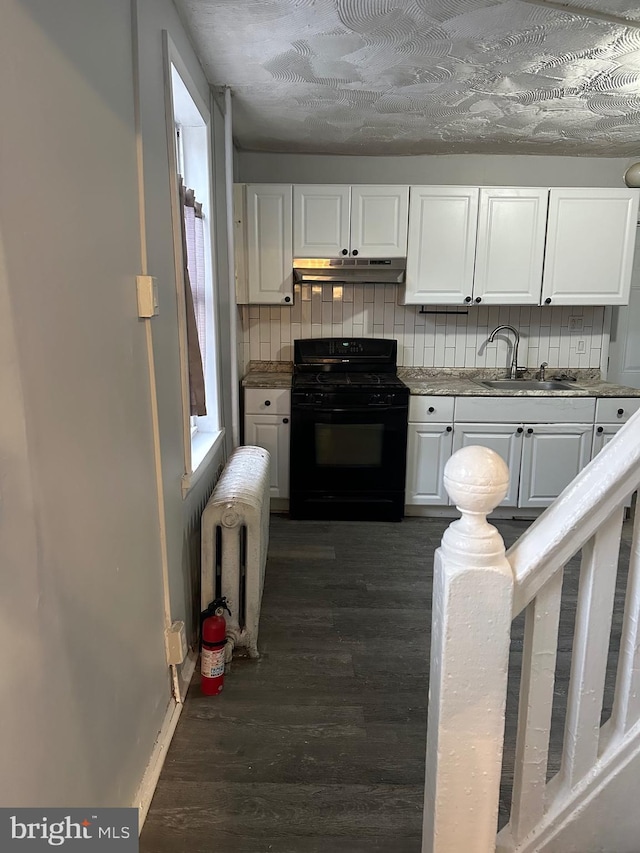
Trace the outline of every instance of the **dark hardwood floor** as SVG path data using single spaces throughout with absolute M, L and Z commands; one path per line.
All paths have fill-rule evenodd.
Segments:
M 174 737 L 141 838 L 141 853 L 398 853 L 419 853 L 422 817 L 433 553 L 449 520 L 406 519 L 401 523 L 299 522 L 273 516 L 260 633 L 261 660 L 235 659 L 220 697 L 201 697 L 196 674 Z M 558 770 L 577 589 L 579 560 L 574 559 L 565 571 L 550 770 Z M 514 622 L 501 803 L 501 823 L 507 819 L 515 736 L 515 724 L 523 619 Z M 621 552 L 621 567 L 603 717 L 610 712 L 622 612 L 629 534 L 627 522 Z M 521 534 L 527 522 L 496 522 L 508 546 Z

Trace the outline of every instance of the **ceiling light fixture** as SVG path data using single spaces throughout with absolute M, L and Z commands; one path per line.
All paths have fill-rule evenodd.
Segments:
M 632 20 L 618 16 L 562 2 L 553 2 L 553 0 L 520 0 L 527 4 L 534 5 L 579 16 L 601 21 L 620 26 L 640 29 L 640 21 Z
M 624 175 L 624 180 L 627 187 L 634 188 L 640 188 L 640 162 L 637 162 L 629 166 Z

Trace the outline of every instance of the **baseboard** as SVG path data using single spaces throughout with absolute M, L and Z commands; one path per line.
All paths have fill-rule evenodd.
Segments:
M 132 805 L 139 810 L 139 832 L 141 832 L 165 761 L 168 749 L 172 739 L 184 704 L 172 697 L 146 769 Z M 180 679 L 188 686 L 196 664 L 197 656 L 189 655 L 184 662 Z

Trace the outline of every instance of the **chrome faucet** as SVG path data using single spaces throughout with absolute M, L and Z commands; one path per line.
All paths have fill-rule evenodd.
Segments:
M 548 366 L 548 362 L 543 362 L 540 364 L 539 373 L 539 377 L 538 375 L 539 381 L 545 382 L 545 371 Z
M 493 342 L 496 334 L 502 330 L 508 330 L 514 333 L 514 342 L 512 352 L 512 358 L 509 370 L 509 379 L 517 379 L 519 369 L 517 363 L 520 338 L 519 332 L 513 326 L 507 325 L 500 325 L 493 330 L 489 336 L 488 341 Z

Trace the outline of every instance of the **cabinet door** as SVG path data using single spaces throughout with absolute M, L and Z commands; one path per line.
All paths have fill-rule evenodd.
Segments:
M 293 298 L 292 247 L 292 185 L 261 185 L 247 185 L 246 190 L 248 299 L 250 303 L 291 303 Z
M 638 189 L 550 189 L 546 252 L 544 266 L 542 300 L 544 304 L 573 305 L 628 304 L 638 207 Z
M 603 448 L 617 433 L 621 428 L 623 424 L 605 424 L 601 425 L 597 425 L 594 429 L 593 437 L 591 458 L 594 458 Z
M 462 424 L 456 423 L 454 429 L 454 439 L 453 446 L 454 452 L 464 447 L 477 445 L 490 448 L 500 455 L 509 467 L 510 475 L 510 483 L 508 492 L 500 506 L 511 507 L 517 506 L 522 446 L 522 426 L 518 424 Z
M 449 501 L 444 486 L 444 467 L 452 452 L 452 425 L 428 423 L 430 424 L 408 424 L 407 471 L 405 501 L 406 505 L 425 505 L 438 506 L 447 505 Z
M 550 505 L 553 501 L 575 477 L 590 459 L 593 429 L 593 424 L 539 424 L 525 426 L 519 501 L 519 507 L 544 507 Z
M 379 185 L 381 186 L 352 186 L 351 191 L 351 210 L 350 251 L 353 256 L 359 255 L 368 258 L 405 257 L 407 252 L 408 208 L 409 190 L 407 186 Z
M 289 498 L 289 458 L 290 420 L 288 416 L 268 415 L 246 415 L 244 422 L 245 429 L 244 440 L 245 445 L 253 445 L 265 448 L 271 455 L 270 473 L 271 479 L 270 495 L 274 498 Z
M 548 201 L 548 189 L 480 189 L 480 197 L 474 283 L 474 300 L 489 304 L 539 304 L 541 291 Z
M 410 187 L 410 193 L 406 283 L 404 297 L 405 304 L 462 304 L 472 298 L 479 188 L 451 187 Z
M 298 258 L 329 257 L 341 257 L 348 254 L 350 239 L 349 231 L 350 209 L 350 186 L 317 185 L 309 186 L 295 185 L 293 193 L 294 217 L 293 236 L 294 256 Z

